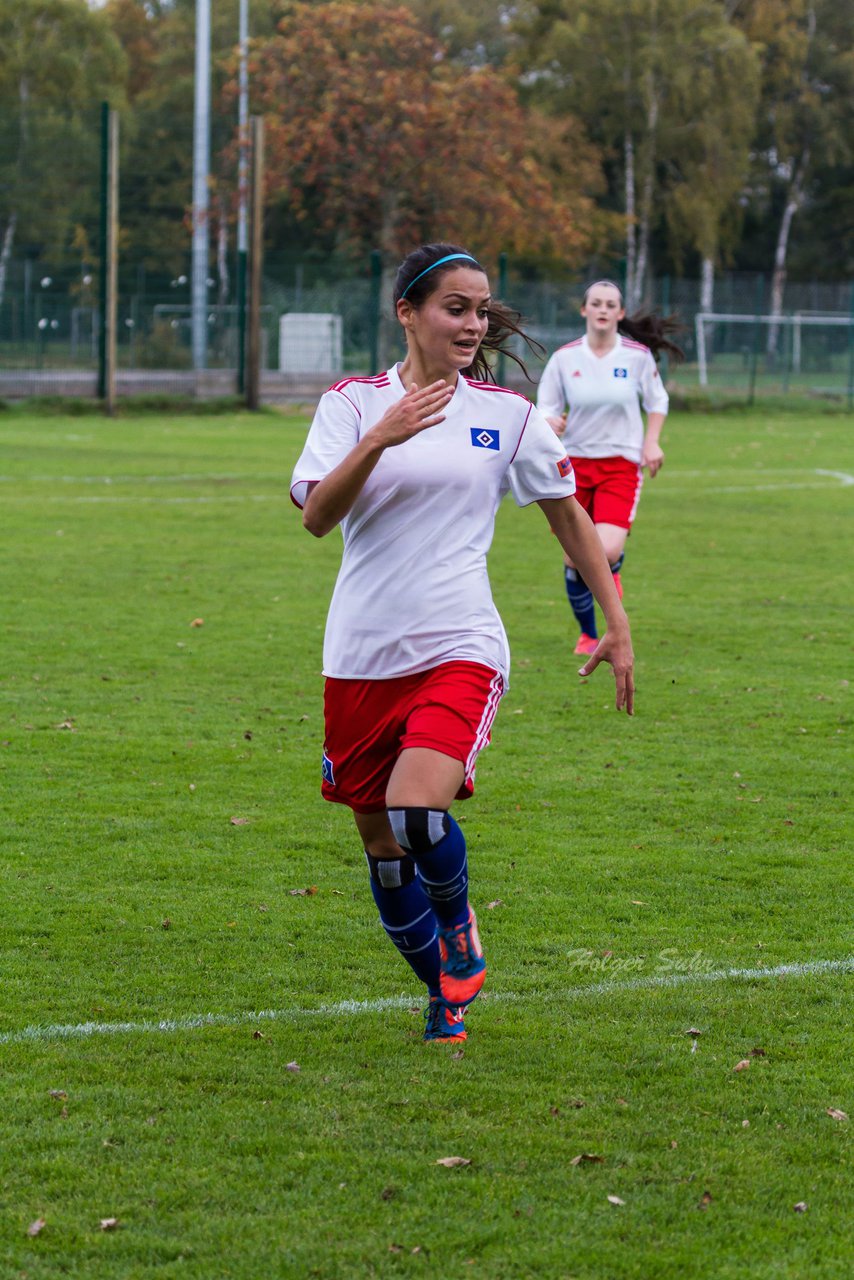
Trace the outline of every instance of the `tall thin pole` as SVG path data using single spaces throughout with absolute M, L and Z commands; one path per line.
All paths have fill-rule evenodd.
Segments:
M 100 261 L 98 322 L 98 382 L 97 393 L 100 400 L 105 400 L 107 383 L 106 374 L 108 272 L 109 172 L 109 134 L 110 108 L 108 102 L 101 102 L 101 144 L 99 253 Z M 29 285 L 30 264 L 28 258 L 25 262 L 25 333 L 28 319 Z
M 239 86 L 238 109 L 239 143 L 238 170 L 237 259 L 236 301 L 237 305 L 237 394 L 242 395 L 245 389 L 246 321 L 247 259 L 248 241 L 247 224 L 249 148 L 248 11 L 248 0 L 240 0 L 239 11 Z
M 99 304 L 98 397 L 103 401 L 106 412 L 111 416 L 115 409 L 117 285 L 118 203 L 118 113 L 104 101 L 101 112 L 102 133 L 101 168 L 101 199 Z
M 256 410 L 260 405 L 261 340 L 260 321 L 262 283 L 263 233 L 264 138 L 264 127 L 263 118 L 253 115 L 251 122 L 251 246 L 249 262 L 249 294 L 246 367 L 246 404 L 249 409 Z
M 207 362 L 207 333 L 209 249 L 209 215 L 210 107 L 210 0 L 196 0 L 195 99 L 193 161 L 193 217 L 191 283 L 191 321 L 193 366 L 195 370 L 204 370 Z
M 502 251 L 499 255 L 499 274 L 498 279 L 499 299 L 506 304 L 507 286 L 507 253 Z M 504 385 L 506 374 L 506 358 L 503 352 L 498 355 L 497 372 L 497 380 L 499 385 Z

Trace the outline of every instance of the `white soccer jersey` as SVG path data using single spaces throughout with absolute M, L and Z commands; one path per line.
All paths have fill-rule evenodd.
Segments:
M 401 444 L 385 449 L 341 527 L 344 541 L 343 558 L 328 615 L 323 652 L 324 675 L 341 678 L 389 678 L 418 672 L 452 660 L 468 660 L 489 665 L 508 679 L 509 651 L 504 628 L 492 599 L 486 564 L 498 504 L 509 490 L 520 507 L 540 499 L 572 496 L 576 482 L 562 443 L 535 407 L 520 394 L 460 376 L 443 421 Z M 291 494 L 297 506 L 305 504 L 308 485 L 327 476 L 405 392 L 396 367 L 372 378 L 348 378 L 333 386 L 320 400 L 305 446 L 294 471 Z
M 537 406 L 547 416 L 560 416 L 568 406 L 567 427 L 562 439 L 569 455 L 588 458 L 621 456 L 641 464 L 644 428 L 639 405 L 648 413 L 667 413 L 669 400 L 651 351 L 645 346 L 618 333 L 615 347 L 603 357 L 597 357 L 590 348 L 586 335 L 558 349 L 546 364 L 538 387 Z

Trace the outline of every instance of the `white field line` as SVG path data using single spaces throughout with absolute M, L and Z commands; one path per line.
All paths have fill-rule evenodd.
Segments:
M 112 484 L 237 483 L 260 479 L 286 482 L 286 477 L 253 474 L 188 473 L 180 474 L 133 476 L 59 476 L 43 475 L 24 477 L 0 475 L 0 483 L 11 483 L 17 480 L 40 483 L 101 485 L 108 486 Z M 167 497 L 132 494 L 87 496 L 54 494 L 41 499 L 41 503 L 114 504 L 129 503 L 140 504 L 185 505 L 280 501 L 288 496 L 287 490 L 269 494 L 248 494 L 220 492 L 215 495 L 204 495 Z M 691 486 L 692 492 L 714 494 L 809 490 L 824 490 L 829 488 L 854 486 L 854 475 L 841 471 L 814 468 L 811 473 L 820 479 L 704 486 Z M 665 471 L 661 474 L 676 481 L 676 485 L 660 484 L 655 491 L 663 493 L 682 494 L 687 490 L 678 484 L 678 480 L 703 479 L 731 474 L 731 469 Z M 793 468 L 762 468 L 762 475 L 804 475 L 801 470 Z M 27 495 L 4 496 L 4 501 L 26 503 L 31 501 Z
M 20 1030 L 0 1034 L 0 1045 L 79 1039 L 101 1036 L 183 1032 L 212 1027 L 233 1028 L 261 1023 L 296 1021 L 306 1018 L 337 1019 L 410 1007 L 418 1002 L 418 996 L 404 995 L 363 1001 L 350 1000 L 304 1009 L 299 1007 L 228 1014 L 201 1014 L 157 1021 L 33 1025 Z M 512 993 L 497 993 L 488 997 L 493 1001 L 518 1003 L 540 999 L 575 1001 L 636 991 L 735 981 L 752 981 L 854 972 L 854 955 L 844 959 L 782 964 L 772 968 L 736 968 L 651 975 L 634 979 L 605 981 L 541 995 L 519 995 Z

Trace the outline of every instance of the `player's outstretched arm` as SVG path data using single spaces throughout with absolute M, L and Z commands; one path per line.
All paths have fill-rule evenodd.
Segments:
M 633 654 L 629 623 L 616 591 L 611 570 L 594 526 L 586 512 L 573 497 L 555 499 L 541 499 L 539 504 L 564 550 L 577 567 L 604 613 L 607 629 L 594 652 L 579 671 L 582 676 L 589 676 L 603 660 L 612 665 L 616 686 L 616 707 L 632 716 L 634 703 Z
M 420 432 L 444 420 L 444 410 L 452 397 L 454 388 L 439 380 L 422 390 L 412 385 L 405 395 L 395 402 L 341 462 L 322 480 L 311 485 L 303 509 L 303 526 L 315 536 L 323 537 L 338 525 L 351 509 L 385 449 L 404 442 Z

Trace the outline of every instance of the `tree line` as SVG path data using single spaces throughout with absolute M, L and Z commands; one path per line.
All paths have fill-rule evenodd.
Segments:
M 833 280 L 854 276 L 854 162 L 850 110 L 854 87 L 854 6 L 833 0 L 525 0 L 519 4 L 480 0 L 409 0 L 404 4 L 327 0 L 250 0 L 250 110 L 266 119 L 266 244 L 294 258 L 356 267 L 376 248 L 390 264 L 420 240 L 452 237 L 489 260 L 506 251 L 523 274 L 558 277 L 591 268 L 623 273 L 630 306 L 642 300 L 652 273 L 702 277 L 708 307 L 716 272 L 727 269 L 771 272 L 777 303 L 787 275 Z M 0 0 L 0 301 L 9 264 L 22 256 L 48 263 L 96 262 L 100 101 L 109 101 L 122 117 L 121 251 L 124 258 L 162 276 L 186 271 L 190 238 L 195 0 L 109 0 L 99 9 L 82 0 Z M 238 0 L 218 0 L 212 7 L 212 269 L 226 293 L 236 213 Z

